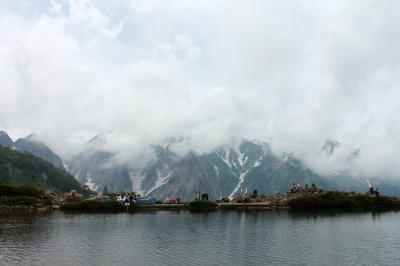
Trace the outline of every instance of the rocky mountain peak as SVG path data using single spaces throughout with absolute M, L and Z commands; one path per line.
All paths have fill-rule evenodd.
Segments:
M 11 148 L 12 148 L 14 143 L 13 142 L 13 141 L 5 131 L 0 131 L 0 146 Z
M 14 148 L 17 150 L 21 151 L 28 152 L 47 161 L 51 163 L 56 167 L 60 169 L 65 170 L 64 164 L 58 155 L 54 153 L 51 149 L 42 142 L 39 139 L 39 135 L 35 133 L 33 133 L 23 138 L 21 138 L 17 140 L 14 144 Z

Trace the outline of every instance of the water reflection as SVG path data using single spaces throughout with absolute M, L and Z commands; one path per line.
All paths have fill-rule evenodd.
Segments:
M 336 218 L 352 216 L 370 216 L 373 218 L 378 218 L 382 215 L 394 213 L 399 213 L 399 211 L 361 211 L 357 212 L 351 211 L 326 210 L 315 210 L 313 211 L 288 211 L 289 217 L 293 219 L 302 219 L 306 218 L 307 219 L 330 218 Z
M 380 264 L 383 257 L 388 265 L 399 261 L 400 237 L 397 227 L 400 213 L 304 213 L 280 211 L 250 212 L 227 212 L 193 213 L 185 211 L 149 211 L 145 212 L 112 214 L 67 214 L 59 212 L 40 215 L 9 215 L 0 217 L 0 253 L 2 257 L 0 265 L 110 265 L 114 264 L 123 265 L 264 265 L 270 264 L 291 265 L 295 264 L 310 265 L 365 265 Z

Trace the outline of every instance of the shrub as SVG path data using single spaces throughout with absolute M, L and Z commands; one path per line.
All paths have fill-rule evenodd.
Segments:
M 29 185 L 18 185 L 4 184 L 0 184 L 0 196 L 4 196 L 13 197 L 18 196 L 37 197 L 41 197 L 44 193 L 44 191 Z
M 66 202 L 61 206 L 61 210 L 68 211 L 72 211 L 93 212 L 111 212 L 122 211 L 126 210 L 126 205 L 125 207 L 123 203 L 116 201 L 107 201 L 103 202 L 98 200 L 83 200 L 85 201 L 73 202 Z
M 28 197 L 22 196 L 24 197 L 2 197 L 0 200 L 1 203 L 5 205 L 12 206 L 36 206 L 34 205 L 40 202 L 37 198 L 32 197 Z
M 217 206 L 218 206 L 217 203 L 216 203 L 212 201 L 200 200 L 197 200 L 190 202 L 190 209 L 193 211 L 209 211 L 216 210 Z
M 291 209 L 295 209 L 299 210 L 304 209 L 343 209 L 347 210 L 352 209 L 369 210 L 373 210 L 396 209 L 400 208 L 400 202 L 398 199 L 389 197 L 381 196 L 379 197 L 362 195 L 358 194 L 348 194 L 341 192 L 324 192 L 326 193 L 314 194 L 309 194 L 301 196 L 297 198 L 292 199 L 288 201 L 288 205 Z
M 52 206 L 54 204 L 52 200 L 49 198 L 47 197 L 43 199 L 43 204 L 47 206 Z
M 8 197 L 6 196 L 1 196 L 0 199 L 0 205 L 8 205 Z

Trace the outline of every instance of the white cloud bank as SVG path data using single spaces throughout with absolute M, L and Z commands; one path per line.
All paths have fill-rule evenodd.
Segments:
M 117 151 L 124 147 L 133 152 L 139 151 L 170 136 L 183 136 L 190 139 L 193 149 L 200 152 L 206 151 L 225 141 L 233 135 L 267 140 L 277 152 L 289 151 L 313 165 L 321 164 L 315 152 L 327 137 L 342 141 L 342 154 L 330 162 L 329 170 L 343 169 L 347 167 L 341 158 L 355 147 L 361 147 L 362 152 L 357 163 L 357 170 L 396 178 L 400 168 L 397 162 L 400 146 L 400 57 L 400 32 L 399 1 L 354 0 L 350 1 L 197 1 L 34 1 L 10 1 L 0 3 L 0 128 L 9 132 L 16 138 L 34 131 L 40 133 L 59 154 L 73 150 L 77 144 L 98 133 L 109 136 L 111 146 Z

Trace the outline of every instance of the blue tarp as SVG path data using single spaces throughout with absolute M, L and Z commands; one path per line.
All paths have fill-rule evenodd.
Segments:
M 153 198 L 148 199 L 140 198 L 136 200 L 136 204 L 139 205 L 154 205 L 156 204 L 156 200 L 157 199 Z

